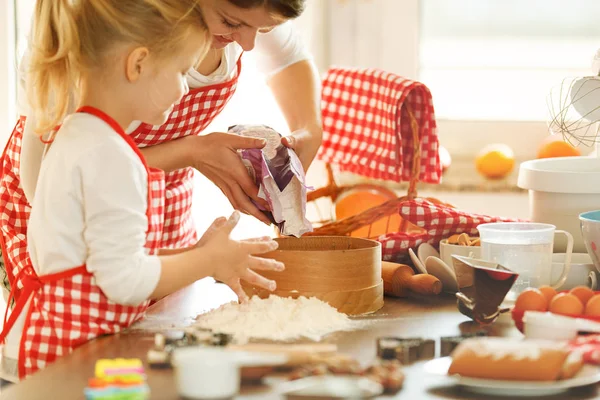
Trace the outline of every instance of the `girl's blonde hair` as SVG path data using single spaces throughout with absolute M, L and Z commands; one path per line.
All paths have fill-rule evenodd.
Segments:
M 206 34 L 206 40 L 198 45 L 208 50 L 210 43 L 208 31 L 201 11 L 200 0 L 38 0 L 36 4 L 31 40 L 30 68 L 28 72 L 28 96 L 37 123 L 35 129 L 37 133 L 42 134 L 51 130 L 61 123 L 75 101 L 80 76 L 83 69 L 105 65 L 107 54 L 113 45 L 131 43 L 147 47 L 156 54 L 167 56 L 177 50 L 186 39 L 192 28 L 203 30 Z

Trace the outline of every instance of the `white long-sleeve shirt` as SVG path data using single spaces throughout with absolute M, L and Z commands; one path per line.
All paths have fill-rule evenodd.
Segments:
M 28 249 L 33 266 L 38 276 L 57 273 L 85 264 L 89 272 L 93 274 L 97 285 L 111 301 L 126 305 L 137 305 L 148 299 L 156 287 L 160 278 L 161 266 L 159 258 L 148 254 L 144 247 L 148 222 L 146 214 L 147 202 L 147 172 L 139 157 L 125 140 L 105 122 L 96 116 L 84 113 L 77 113 L 67 117 L 42 163 L 39 181 L 32 202 L 32 211 L 28 227 Z M 15 361 L 18 356 L 18 347 L 27 306 L 8 335 L 3 356 Z
M 258 69 L 267 79 L 285 68 L 298 62 L 310 58 L 310 54 L 305 47 L 298 32 L 294 28 L 293 23 L 289 21 L 277 27 L 270 32 L 257 35 L 256 46 L 252 52 L 256 54 L 256 58 Z M 34 122 L 32 118 L 28 118 L 24 131 L 21 152 L 21 168 L 20 172 L 21 184 L 27 199 L 31 199 L 35 190 L 43 148 L 43 144 L 33 132 Z M 220 83 L 230 79 L 236 70 L 236 63 L 243 51 L 237 43 L 233 42 L 225 47 L 220 64 L 216 70 L 207 77 L 194 70 L 190 70 L 187 75 L 188 86 L 193 89 Z M 29 116 L 30 112 L 26 88 L 26 79 L 28 64 L 28 55 L 26 52 L 19 66 L 19 78 L 17 107 L 20 115 Z M 127 131 L 131 132 L 139 126 L 140 122 L 134 122 Z

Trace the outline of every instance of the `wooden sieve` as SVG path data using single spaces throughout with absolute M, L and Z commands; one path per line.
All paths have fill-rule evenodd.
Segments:
M 375 312 L 383 306 L 383 282 L 381 276 L 381 246 L 379 242 L 366 239 L 347 237 L 312 236 L 300 238 L 277 238 L 280 247 L 275 251 L 265 254 L 264 257 L 279 260 L 287 266 L 284 272 L 260 271 L 262 275 L 277 282 L 277 289 L 272 293 L 279 296 L 296 298 L 300 296 L 315 297 L 328 303 L 339 311 L 351 315 L 356 315 Z M 242 286 L 249 296 L 256 295 L 262 298 L 268 297 L 271 292 L 253 286 L 243 281 Z

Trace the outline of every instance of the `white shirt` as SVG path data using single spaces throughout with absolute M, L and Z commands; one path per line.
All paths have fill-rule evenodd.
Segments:
M 42 163 L 39 180 L 32 203 L 32 211 L 28 227 L 28 249 L 34 269 L 39 276 L 60 272 L 85 264 L 89 272 L 93 274 L 97 285 L 111 301 L 125 305 L 137 305 L 148 299 L 158 284 L 162 266 L 158 256 L 150 256 L 144 248 L 148 223 L 146 214 L 147 202 L 147 173 L 139 157 L 125 140 L 104 121 L 90 114 L 78 113 L 67 117 Z M 19 342 L 27 306 L 8 335 L 3 355 L 11 359 L 17 359 Z
M 310 54 L 305 47 L 298 32 L 294 28 L 292 21 L 288 21 L 267 33 L 257 35 L 255 51 L 259 71 L 264 74 L 267 79 L 289 66 L 310 58 Z M 40 161 L 44 146 L 33 131 L 34 121 L 29 117 L 25 126 L 21 151 L 21 166 L 20 172 L 21 184 L 27 199 L 33 197 L 38 176 Z M 237 43 L 233 42 L 225 47 L 220 65 L 215 71 L 208 76 L 204 76 L 195 70 L 190 70 L 187 75 L 188 86 L 193 89 L 223 82 L 229 79 L 235 73 L 237 62 L 243 51 Z M 26 90 L 26 79 L 28 64 L 28 54 L 25 53 L 19 66 L 19 78 L 17 106 L 20 115 L 28 116 L 30 112 Z M 133 122 L 126 131 L 131 132 L 139 126 L 140 122 Z

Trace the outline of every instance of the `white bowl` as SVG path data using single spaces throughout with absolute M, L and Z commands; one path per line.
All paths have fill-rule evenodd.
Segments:
M 577 286 L 586 286 L 594 290 L 598 289 L 597 284 L 597 274 L 596 269 L 590 257 L 587 253 L 573 253 L 571 260 L 571 268 L 566 281 L 558 290 L 569 290 Z M 552 282 L 556 282 L 560 277 L 564 268 L 565 253 L 555 253 L 552 257 Z
M 600 271 L 600 210 L 595 211 L 591 211 L 583 213 L 579 216 L 581 230 L 586 250 L 594 263 L 597 270 Z
M 529 219 L 533 222 L 549 223 L 572 234 L 574 238 L 574 252 L 585 252 L 584 240 L 581 234 L 578 217 L 580 213 L 598 208 L 600 191 L 600 185 L 594 183 L 600 182 L 600 158 L 592 157 L 561 157 L 557 158 L 536 159 L 524 162 L 520 165 L 518 180 L 518 186 L 529 191 Z M 566 241 L 561 237 L 557 237 L 555 243 L 554 250 L 558 252 L 564 252 L 566 248 Z
M 453 263 L 452 255 L 456 255 L 461 256 L 478 259 L 482 258 L 481 257 L 481 246 L 462 246 L 460 245 L 448 244 L 447 239 L 440 240 L 440 258 L 448 265 L 452 267 Z
M 568 340 L 575 338 L 578 333 L 578 327 L 575 318 L 562 316 L 548 312 L 526 311 L 523 318 L 524 326 L 524 333 L 526 338 L 533 339 Z

